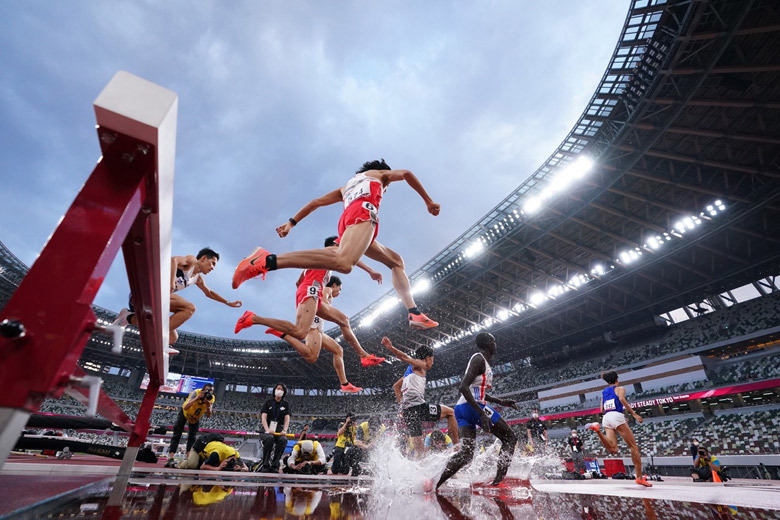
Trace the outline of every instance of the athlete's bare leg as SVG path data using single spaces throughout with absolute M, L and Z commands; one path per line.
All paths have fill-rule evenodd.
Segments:
M 296 310 L 296 323 L 294 324 L 288 321 L 279 319 L 269 318 L 253 315 L 251 319 L 253 324 L 258 324 L 266 326 L 296 338 L 303 338 L 308 336 L 316 314 L 317 301 L 313 298 L 308 298 L 299 304 Z
M 591 430 L 596 432 L 602 444 L 610 453 L 614 454 L 618 453 L 617 440 L 616 434 L 614 429 L 609 428 L 605 428 L 606 434 L 601 432 L 601 430 Z
M 315 363 L 318 359 L 322 344 L 322 338 L 324 337 L 320 331 L 316 329 L 311 329 L 305 338 L 305 343 L 287 334 L 284 336 L 283 340 L 289 344 L 309 363 Z
M 348 382 L 345 372 L 343 357 L 343 349 L 334 339 L 324 334 L 322 336 L 322 347 L 333 354 L 333 365 L 342 386 Z
M 461 441 L 460 448 L 449 460 L 436 486 L 437 491 L 442 484 L 473 459 L 476 443 L 476 428 L 471 426 L 462 426 L 459 431 L 459 437 Z
M 339 241 L 339 247 L 317 249 L 278 254 L 276 258 L 277 269 L 292 268 L 317 269 L 326 269 L 348 274 L 358 262 L 368 248 L 374 233 L 374 224 L 369 221 L 365 221 L 349 226 L 345 231 Z
M 424 440 L 422 436 L 417 436 L 415 437 L 410 437 L 413 447 L 413 458 L 418 459 L 423 458 L 425 454 Z
M 335 323 L 339 326 L 344 338 L 352 347 L 361 358 L 369 356 L 369 353 L 364 350 L 355 335 L 351 327 L 349 319 L 342 311 L 324 302 L 322 302 L 317 312 L 317 316 L 327 321 Z
M 617 431 L 629 447 L 631 454 L 631 458 L 634 465 L 636 477 L 641 479 L 643 475 L 642 470 L 642 465 L 641 454 L 632 431 L 627 424 L 622 424 L 616 428 Z
M 178 328 L 193 316 L 196 310 L 195 305 L 175 293 L 170 295 L 170 310 L 173 314 L 170 316 L 169 325 L 170 330 L 174 330 Z
M 457 423 L 454 412 L 453 408 L 444 405 L 440 405 L 441 409 L 440 419 L 446 419 L 448 424 L 448 434 L 452 440 L 453 444 L 459 444 L 459 433 Z
M 411 293 L 411 289 L 408 277 L 405 271 L 405 266 L 402 258 L 398 253 L 376 241 L 375 241 L 368 246 L 364 255 L 383 264 L 391 270 L 393 286 L 406 309 L 410 309 L 417 306 Z

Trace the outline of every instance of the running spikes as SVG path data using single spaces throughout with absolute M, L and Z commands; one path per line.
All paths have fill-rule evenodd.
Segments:
M 272 328 L 267 328 L 265 331 L 266 334 L 268 334 L 276 336 L 282 339 L 286 334 Z
M 242 260 L 238 265 L 234 273 L 232 280 L 232 288 L 237 289 L 241 284 L 250 279 L 259 276 L 264 280 L 265 274 L 269 271 L 266 267 L 266 257 L 270 254 L 268 251 L 258 247 L 247 257 Z
M 256 315 L 250 311 L 246 311 L 238 320 L 235 327 L 234 332 L 236 334 L 242 330 L 251 327 L 253 324 L 252 318 Z
M 379 357 L 370 353 L 369 355 L 360 359 L 361 365 L 364 367 L 369 367 L 379 365 L 385 361 L 385 357 Z
M 362 391 L 363 389 L 355 386 L 350 383 L 346 383 L 348 384 L 342 384 L 339 389 L 343 392 L 352 393 L 356 393 Z
M 424 330 L 436 327 L 440 324 L 439 323 L 429 318 L 424 314 L 415 314 L 409 313 L 408 318 L 410 327 L 414 329 L 420 330 Z

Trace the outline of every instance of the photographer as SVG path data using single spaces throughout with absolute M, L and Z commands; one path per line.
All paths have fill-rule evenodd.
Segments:
M 291 417 L 290 406 L 288 402 L 284 400 L 288 388 L 281 382 L 274 387 L 274 397 L 266 401 L 262 408 L 261 415 L 263 455 L 259 472 L 265 473 L 278 472 L 281 458 L 287 446 L 287 433 Z
M 534 453 L 542 447 L 546 450 L 548 445 L 548 439 L 547 428 L 546 426 L 539 417 L 539 412 L 538 408 L 534 408 L 532 412 L 532 418 L 526 422 L 526 429 L 528 444 L 531 448 L 531 453 Z
M 326 457 L 323 449 L 319 441 L 305 440 L 297 442 L 287 460 L 287 466 L 284 470 L 285 473 L 308 474 L 318 474 L 326 471 Z
M 199 469 L 215 471 L 249 471 L 249 468 L 240 460 L 238 451 L 230 446 L 224 443 L 224 437 L 220 434 L 211 432 L 201 436 L 197 439 L 192 448 L 188 453 L 188 457 L 177 466 L 181 469 Z
M 720 473 L 720 463 L 718 459 L 713 456 L 711 456 L 706 448 L 699 446 L 696 457 L 694 461 L 694 466 L 691 470 L 691 476 L 694 482 L 713 482 L 713 472 L 717 472 L 722 481 L 726 480 L 725 476 Z
M 173 428 L 173 434 L 169 450 L 169 457 L 165 467 L 170 468 L 175 466 L 174 458 L 182 435 L 184 430 L 185 424 L 188 424 L 187 453 L 192 449 L 199 431 L 199 421 L 204 414 L 208 417 L 212 415 L 215 398 L 213 392 L 213 385 L 207 383 L 201 389 L 191 392 L 179 411 L 176 422 Z
M 691 444 L 689 447 L 689 451 L 691 455 L 693 460 L 695 461 L 697 457 L 699 447 L 699 443 L 698 439 L 694 438 L 691 440 Z
M 353 420 L 354 416 L 351 412 L 346 415 L 345 421 L 341 425 L 337 433 L 337 439 L 334 450 L 333 455 L 332 474 L 349 474 L 350 468 L 346 458 L 346 451 L 354 446 L 356 438 L 356 427 Z

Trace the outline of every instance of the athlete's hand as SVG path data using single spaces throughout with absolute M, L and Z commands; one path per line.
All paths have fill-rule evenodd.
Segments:
M 381 342 L 384 346 L 388 348 L 388 349 L 393 347 L 391 340 L 387 337 L 386 336 L 382 338 Z
M 373 271 L 369 274 L 371 279 L 376 281 L 381 285 L 383 281 L 383 279 L 382 274 L 376 271 Z
M 276 232 L 278 233 L 279 237 L 283 238 L 287 236 L 293 227 L 292 223 L 288 221 L 276 228 Z
M 503 400 L 501 404 L 503 406 L 510 407 L 516 410 L 520 410 L 519 409 L 515 401 L 511 400 Z
M 481 425 L 483 432 L 488 433 L 490 432 L 491 426 L 491 418 L 486 415 L 482 414 L 481 417 Z
M 637 422 L 641 424 L 643 421 L 643 420 L 642 416 L 638 415 L 639 414 L 634 414 L 634 416 Z
M 226 302 L 226 304 L 227 306 L 235 308 L 243 306 L 242 305 L 242 301 L 234 301 L 230 302 Z
M 429 213 L 433 215 L 434 216 L 438 216 L 440 211 L 440 204 L 431 201 L 431 202 L 426 203 L 427 208 Z

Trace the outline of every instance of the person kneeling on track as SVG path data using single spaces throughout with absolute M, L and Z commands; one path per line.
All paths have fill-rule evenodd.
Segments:
M 325 453 L 321 445 L 318 441 L 304 440 L 296 443 L 291 453 L 287 459 L 287 464 L 284 470 L 285 473 L 296 474 L 309 474 L 311 475 L 323 473 L 327 470 Z
M 223 442 L 224 438 L 218 434 L 208 434 L 198 438 L 188 455 L 188 457 L 177 466 L 181 469 L 197 469 L 217 471 L 249 471 L 247 465 L 241 460 L 237 451 Z

